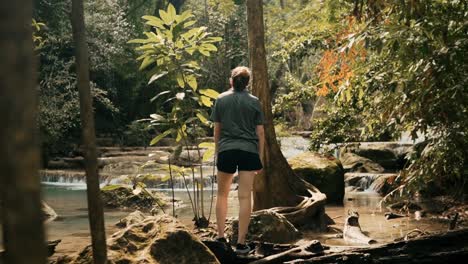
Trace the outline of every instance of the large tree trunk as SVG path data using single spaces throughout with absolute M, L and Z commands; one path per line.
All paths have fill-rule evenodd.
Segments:
M 103 207 L 100 192 L 96 144 L 94 121 L 92 103 L 92 98 L 90 89 L 88 48 L 86 43 L 83 4 L 82 0 L 72 0 L 72 21 L 73 35 L 75 46 L 77 73 L 78 85 L 80 101 L 80 111 L 82 130 L 87 188 L 88 209 L 93 251 L 94 264 L 105 264 L 107 261 L 106 246 L 106 242 Z
M 286 160 L 282 154 L 276 139 L 271 108 L 271 96 L 269 88 L 264 37 L 263 5 L 261 0 L 247 0 L 248 39 L 249 43 L 250 65 L 252 69 L 252 85 L 253 93 L 261 100 L 263 110 L 265 117 L 265 134 L 266 138 L 264 155 L 264 173 L 256 177 L 254 184 L 254 210 L 276 207 L 271 209 L 286 216 L 295 226 L 309 225 L 314 228 L 319 229 L 326 228 L 324 209 L 326 198 L 327 197 L 316 188 L 295 175 Z
M 16 264 L 46 263 L 46 251 L 42 218 L 40 191 L 40 180 L 38 173 L 40 162 L 36 115 L 37 111 L 36 70 L 33 52 L 32 31 L 31 23 L 32 19 L 32 1 L 28 0 L 0 1 L 0 121 L 1 125 L 0 132 L 0 191 L 1 215 L 3 226 L 3 241 L 6 252 L 0 262 Z

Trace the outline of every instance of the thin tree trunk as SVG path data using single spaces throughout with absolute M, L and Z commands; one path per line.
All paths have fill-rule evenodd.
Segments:
M 75 47 L 78 84 L 80 103 L 80 112 L 82 128 L 82 137 L 84 149 L 87 190 L 88 209 L 93 251 L 94 264 L 103 264 L 107 262 L 106 244 L 106 240 L 104 222 L 104 216 L 99 184 L 99 176 L 98 172 L 96 143 L 92 102 L 92 97 L 90 89 L 88 50 L 86 42 L 85 31 L 83 4 L 82 0 L 72 0 L 72 21 L 73 35 Z
M 254 210 L 266 209 L 277 206 L 282 206 L 277 208 L 272 209 L 282 214 L 295 224 L 300 226 L 308 223 L 314 228 L 321 229 L 325 228 L 324 208 L 326 197 L 316 188 L 295 175 L 282 153 L 276 139 L 276 135 L 274 129 L 272 112 L 271 107 L 271 97 L 268 78 L 264 37 L 263 5 L 262 0 L 246 0 L 247 13 L 250 66 L 252 70 L 252 84 L 253 94 L 259 98 L 261 102 L 265 118 L 265 147 L 263 160 L 264 162 L 264 172 L 260 175 L 256 176 L 254 183 Z
M 40 193 L 40 179 L 38 173 L 40 162 L 36 115 L 37 111 L 36 71 L 32 38 L 32 1 L 28 0 L 0 1 L 0 120 L 1 126 L 0 133 L 0 190 L 1 215 L 3 226 L 3 239 L 5 250 L 4 259 L 0 259 L 6 263 L 17 264 L 46 263 L 46 250 L 42 217 Z

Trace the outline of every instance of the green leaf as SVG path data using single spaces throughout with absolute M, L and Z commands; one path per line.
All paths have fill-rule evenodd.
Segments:
M 202 160 L 204 162 L 210 161 L 214 156 L 215 154 L 215 149 L 213 148 L 209 148 L 211 149 L 208 149 L 204 152 Z
M 145 24 L 156 27 L 162 29 L 164 29 L 164 26 L 162 20 L 161 22 L 153 21 L 147 21 Z
M 164 24 L 169 25 L 173 22 L 173 18 L 171 19 L 170 13 L 169 15 L 166 11 L 162 10 L 159 10 L 159 12 L 160 16 L 164 23 Z
M 201 96 L 200 99 L 201 104 L 205 106 L 210 107 L 214 104 L 213 103 L 210 98 L 205 96 Z
M 206 43 L 202 45 L 203 49 L 207 51 L 216 51 L 218 50 L 216 46 L 212 44 Z
M 162 133 L 157 136 L 151 140 L 150 145 L 152 146 L 158 143 L 159 141 L 173 132 L 173 129 L 169 129 Z
M 197 113 L 196 115 L 200 121 L 204 124 L 207 124 L 209 122 L 207 118 L 200 113 Z
M 189 22 L 185 22 L 183 27 L 186 28 L 187 28 L 195 24 L 197 22 L 195 21 L 187 21 Z
M 183 13 L 176 17 L 176 21 L 179 23 L 180 23 L 188 19 L 189 18 L 193 17 L 192 13 L 188 10 L 186 11 L 183 12 Z
M 191 61 L 187 63 L 182 65 L 182 66 L 195 69 L 200 69 L 200 68 L 199 64 L 195 61 Z
M 220 94 L 216 91 L 212 89 L 203 89 L 199 91 L 201 93 L 199 94 L 205 95 L 213 99 L 217 99 L 219 95 Z
M 177 135 L 176 142 L 180 142 L 179 141 L 187 136 L 186 131 L 186 124 L 183 124 L 181 128 L 179 129 L 178 130 Z
M 153 58 L 148 56 L 147 58 L 146 56 L 142 63 L 139 69 L 140 71 L 145 69 L 146 68 L 150 65 L 154 63 L 156 61 Z
M 203 55 L 207 57 L 211 56 L 210 55 L 209 51 L 206 50 L 202 48 L 199 48 L 198 51 Z
M 148 85 L 152 83 L 158 79 L 168 74 L 168 72 L 166 71 L 164 71 L 158 74 L 154 74 L 150 79 L 148 83 Z
M 213 142 L 203 142 L 198 145 L 201 148 L 206 148 L 208 149 L 213 148 L 214 150 L 215 146 L 215 143 Z
M 177 15 L 175 7 L 171 4 L 169 4 L 167 12 L 171 19 L 171 20 L 175 20 L 175 19 Z
M 219 42 L 223 40 L 223 38 L 219 37 L 208 37 L 204 42 L 208 43 Z
M 147 20 L 146 24 L 149 25 L 154 26 L 161 29 L 165 29 L 164 24 L 163 26 L 164 22 L 159 18 L 154 16 L 147 16 L 149 15 L 141 17 L 146 20 Z
M 155 48 L 155 44 L 150 43 L 150 44 L 143 45 L 136 48 L 134 49 L 138 51 L 147 50 L 154 50 Z
M 183 75 L 179 73 L 176 76 L 177 84 L 178 82 L 179 87 L 184 88 L 185 88 L 185 83 L 183 79 Z
M 190 75 L 186 76 L 186 81 L 193 90 L 196 91 L 198 86 L 197 85 L 197 81 L 195 76 L 193 75 Z

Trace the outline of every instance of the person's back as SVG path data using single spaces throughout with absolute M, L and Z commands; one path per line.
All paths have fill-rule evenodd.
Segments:
M 259 100 L 245 90 L 241 91 L 232 90 L 222 93 L 216 102 L 213 115 L 215 120 L 221 123 L 221 132 L 218 152 L 234 149 L 242 150 L 249 152 L 258 153 L 258 137 L 256 133 L 256 125 L 262 125 L 263 121 L 261 108 Z

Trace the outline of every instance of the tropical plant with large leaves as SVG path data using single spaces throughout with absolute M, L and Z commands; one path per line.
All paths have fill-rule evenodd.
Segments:
M 150 26 L 150 30 L 144 33 L 146 38 L 129 40 L 129 43 L 138 44 L 136 51 L 141 54 L 136 60 L 141 61 L 140 70 L 147 71 L 149 80 L 148 85 L 163 79 L 171 84 L 169 89 L 161 92 L 152 98 L 152 102 L 162 102 L 162 106 L 158 112 L 149 116 L 150 125 L 166 129 L 151 140 L 151 145 L 155 145 L 162 139 L 171 135 L 175 138 L 180 147 L 185 146 L 192 171 L 193 182 L 196 183 L 194 167 L 196 164 L 200 169 L 201 183 L 203 183 L 203 177 L 202 162 L 197 163 L 189 150 L 191 143 L 195 145 L 199 159 L 202 159 L 199 143 L 199 138 L 202 127 L 211 125 L 206 109 L 212 106 L 214 101 L 218 96 L 218 92 L 208 88 L 200 89 L 198 82 L 201 70 L 200 62 L 217 50 L 216 43 L 223 40 L 219 37 L 214 37 L 208 32 L 206 27 L 192 27 L 197 22 L 189 10 L 177 15 L 175 7 L 170 4 L 166 10 L 159 10 L 159 17 L 153 16 L 143 16 L 146 25 Z M 207 224 L 203 204 L 203 184 L 198 183 L 196 189 L 200 188 L 201 197 L 200 202 L 194 201 L 195 222 L 198 227 Z M 196 191 L 194 186 L 194 197 Z

